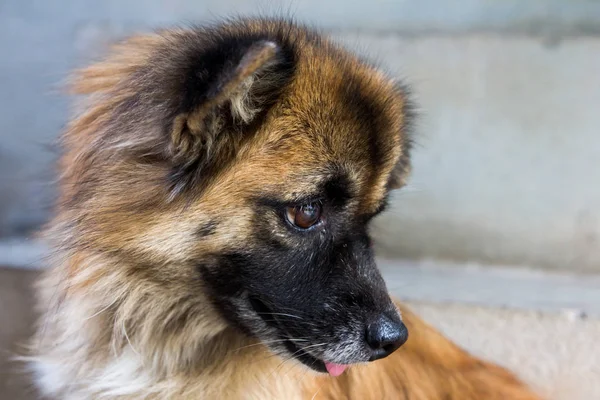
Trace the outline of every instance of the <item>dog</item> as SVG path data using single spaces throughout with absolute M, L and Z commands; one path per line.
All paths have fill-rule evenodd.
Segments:
M 184 399 L 535 399 L 539 398 L 508 370 L 470 356 L 389 296 L 375 261 L 368 229 L 370 221 L 385 209 L 390 191 L 403 187 L 410 172 L 412 107 L 407 88 L 367 61 L 341 48 L 315 30 L 284 19 L 241 18 L 203 26 L 162 30 L 118 42 L 105 60 L 77 72 L 71 86 L 74 93 L 85 98 L 81 112 L 68 125 L 62 137 L 63 154 L 59 163 L 59 195 L 54 215 L 43 235 L 54 250 L 50 268 L 37 285 L 39 325 L 31 344 L 30 366 L 41 394 L 55 399 Z

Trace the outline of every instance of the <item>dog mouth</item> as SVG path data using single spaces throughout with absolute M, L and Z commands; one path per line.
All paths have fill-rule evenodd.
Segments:
M 336 377 L 342 374 L 349 366 L 347 365 L 337 364 L 324 361 L 316 358 L 297 346 L 295 343 L 288 339 L 284 343 L 288 351 L 299 361 L 310 368 L 318 372 L 327 373 L 332 376 Z
M 340 375 L 350 366 L 339 364 L 331 363 L 315 357 L 299 346 L 289 337 L 281 337 L 284 341 L 283 344 L 288 352 L 297 360 L 306 366 L 315 371 L 328 374 L 335 377 Z M 252 307 L 261 319 L 268 325 L 275 328 L 280 332 L 285 332 L 276 316 L 266 304 L 258 298 L 251 296 L 249 300 Z
M 328 372 L 325 362 L 312 356 L 305 351 L 299 347 L 292 341 L 290 339 L 286 339 L 284 343 L 286 349 L 292 356 L 303 364 L 316 371 L 324 373 Z

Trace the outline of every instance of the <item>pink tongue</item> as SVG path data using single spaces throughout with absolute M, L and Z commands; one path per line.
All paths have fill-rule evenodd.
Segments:
M 340 375 L 344 372 L 347 367 L 346 365 L 336 364 L 332 363 L 324 362 L 327 370 L 330 375 L 336 377 Z

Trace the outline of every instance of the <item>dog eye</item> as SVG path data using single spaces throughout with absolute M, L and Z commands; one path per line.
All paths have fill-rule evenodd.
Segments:
M 321 205 L 315 202 L 313 203 L 307 204 L 299 206 L 287 207 L 286 216 L 289 222 L 298 227 L 302 229 L 307 229 L 319 222 L 321 217 Z

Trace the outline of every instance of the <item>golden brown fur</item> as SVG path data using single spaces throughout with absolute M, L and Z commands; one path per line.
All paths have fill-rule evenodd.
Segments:
M 295 361 L 282 357 L 230 322 L 213 295 L 206 277 L 221 273 L 215 263 L 220 255 L 242 248 L 258 249 L 258 236 L 278 231 L 278 220 L 266 210 L 256 221 L 256 196 L 275 197 L 287 202 L 313 192 L 329 163 L 345 172 L 353 195 L 345 207 L 349 215 L 372 215 L 380 208 L 390 188 L 401 187 L 408 172 L 407 94 L 384 74 L 311 31 L 284 21 L 245 20 L 206 29 L 172 30 L 130 39 L 116 46 L 110 58 L 82 71 L 74 83 L 74 92 L 91 96 L 83 113 L 72 121 L 63 137 L 65 153 L 61 161 L 60 200 L 46 236 L 55 249 L 53 267 L 40 283 L 40 307 L 43 315 L 33 348 L 35 352 L 32 364 L 41 392 L 63 399 L 122 398 L 367 399 L 534 399 L 538 398 L 507 371 L 469 356 L 400 305 L 411 338 L 402 348 L 383 360 L 352 367 L 338 378 L 317 374 Z M 176 105 L 179 61 L 190 55 L 183 50 L 203 34 L 217 42 L 224 37 L 257 37 L 211 95 L 187 108 Z M 294 237 L 281 232 L 278 245 L 294 247 Z M 266 224 L 264 230 L 257 231 L 258 222 Z M 199 264 L 207 275 L 198 276 Z M 355 109 L 337 107 L 345 102 Z

